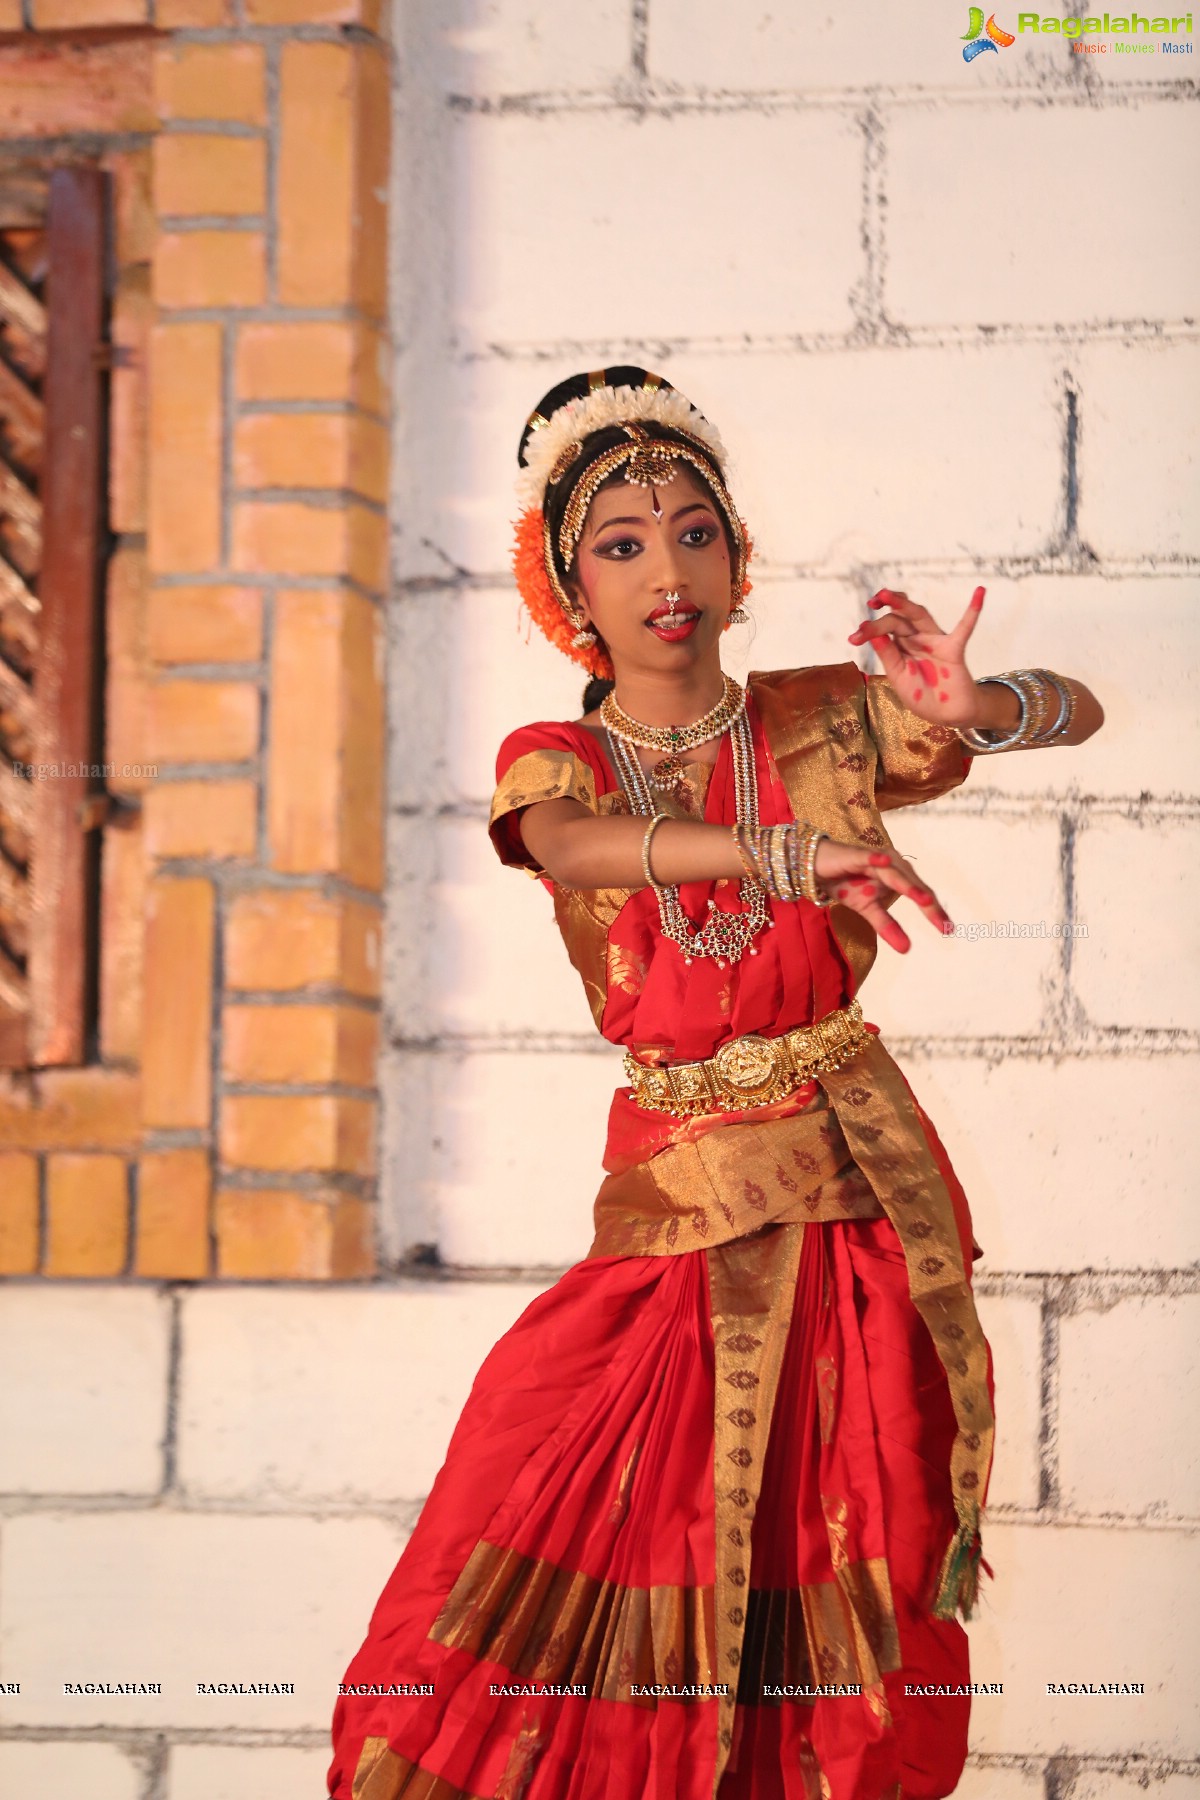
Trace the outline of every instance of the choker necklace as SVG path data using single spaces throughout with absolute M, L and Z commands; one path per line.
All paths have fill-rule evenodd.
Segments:
M 648 726 L 628 715 L 616 700 L 614 691 L 607 695 L 600 708 L 602 721 L 607 729 L 626 741 L 646 749 L 655 749 L 670 753 L 697 747 L 724 732 L 745 707 L 745 690 L 728 675 L 723 675 L 723 692 L 719 702 L 698 720 L 683 726 Z
M 746 691 L 728 675 L 724 675 L 721 700 L 698 720 L 683 726 L 657 726 L 644 724 L 625 712 L 610 691 L 600 706 L 600 717 L 607 731 L 625 744 L 666 753 L 663 760 L 655 766 L 650 777 L 651 786 L 669 793 L 678 789 L 682 776 L 680 753 L 697 747 L 721 735 L 745 714 Z

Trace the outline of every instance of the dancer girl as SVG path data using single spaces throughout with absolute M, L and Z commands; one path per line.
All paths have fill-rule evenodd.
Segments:
M 853 661 L 752 675 L 745 689 L 721 672 L 722 634 L 743 615 L 750 541 L 726 484 L 724 448 L 710 423 L 663 378 L 624 366 L 571 378 L 541 400 L 521 436 L 517 582 L 537 625 L 592 676 L 581 719 L 525 726 L 501 745 L 489 830 L 501 859 L 541 880 L 600 1032 L 625 1050 L 626 1083 L 614 1094 L 589 1252 L 527 1308 L 482 1364 L 416 1528 L 380 1598 L 337 1701 L 329 1792 L 340 1800 L 924 1800 L 953 1793 L 966 1757 L 971 1688 L 965 1619 L 976 1602 L 994 1433 L 992 1361 L 972 1297 L 975 1240 L 968 1205 L 938 1137 L 858 1001 L 879 940 L 903 954 L 914 929 L 950 929 L 941 901 L 891 844 L 882 814 L 942 795 L 965 779 L 972 755 L 1082 743 L 1103 719 L 1083 684 L 1042 669 L 974 680 L 964 658 L 985 597 L 979 587 L 949 631 L 904 593 L 881 590 L 849 643 L 874 646 L 883 674 L 865 677 Z M 547 1102 L 531 1083 L 524 1125 L 536 1143 Z

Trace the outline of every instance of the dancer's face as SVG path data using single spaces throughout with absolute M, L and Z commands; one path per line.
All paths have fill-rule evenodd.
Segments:
M 588 511 L 569 585 L 578 606 L 607 645 L 615 671 L 653 670 L 659 674 L 687 670 L 706 659 L 717 659 L 719 640 L 732 608 L 730 550 L 718 505 L 698 477 L 678 464 L 672 481 L 645 489 L 620 479 L 598 491 Z M 678 597 L 672 623 L 666 597 L 674 592 Z

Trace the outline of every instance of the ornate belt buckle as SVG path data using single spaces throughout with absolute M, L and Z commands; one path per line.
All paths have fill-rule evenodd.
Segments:
M 748 1034 L 730 1040 L 717 1051 L 712 1060 L 718 1076 L 731 1098 L 752 1104 L 773 1098 L 780 1076 L 785 1073 L 777 1046 L 770 1040 L 755 1034 Z

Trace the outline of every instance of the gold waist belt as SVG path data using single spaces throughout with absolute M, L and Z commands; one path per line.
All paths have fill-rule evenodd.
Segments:
M 811 1025 L 798 1027 L 775 1039 L 749 1033 L 729 1040 L 709 1059 L 654 1068 L 641 1064 L 627 1051 L 623 1064 L 639 1107 L 685 1116 L 725 1109 L 741 1109 L 772 1104 L 821 1073 L 840 1068 L 861 1050 L 871 1036 L 865 1029 L 860 1003 L 854 999 L 847 1007 L 835 1010 Z

